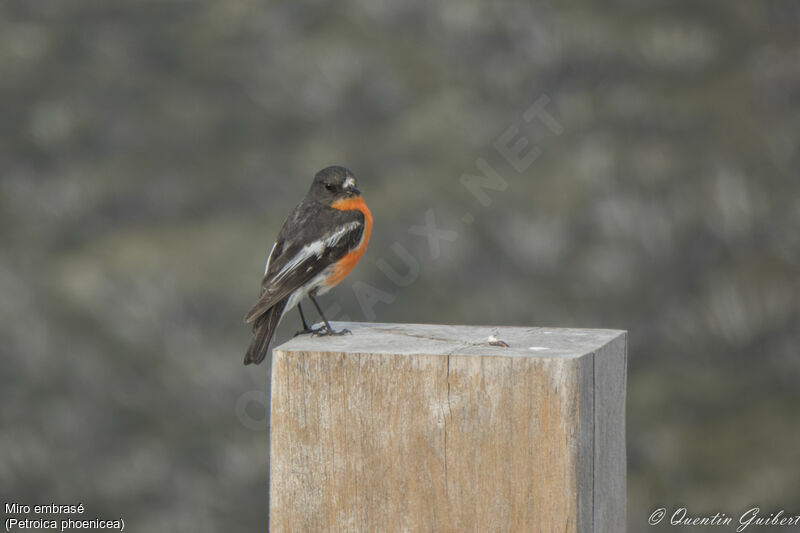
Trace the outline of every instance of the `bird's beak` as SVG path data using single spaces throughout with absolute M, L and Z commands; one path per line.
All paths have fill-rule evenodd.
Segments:
M 344 190 L 352 194 L 356 195 L 360 195 L 360 191 L 357 187 L 355 181 L 352 177 L 348 177 L 345 181 L 343 185 Z

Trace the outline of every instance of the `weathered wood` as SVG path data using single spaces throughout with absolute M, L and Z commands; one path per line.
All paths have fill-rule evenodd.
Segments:
M 339 323 L 354 333 L 344 337 L 298 337 L 274 350 L 271 390 L 270 449 L 270 531 L 384 531 L 621 532 L 625 530 L 625 424 L 626 334 L 622 331 L 565 329 Z M 490 345 L 490 334 L 510 347 Z

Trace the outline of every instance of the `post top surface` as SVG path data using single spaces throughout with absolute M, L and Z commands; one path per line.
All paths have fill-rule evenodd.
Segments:
M 435 355 L 494 356 L 552 358 L 576 358 L 598 350 L 615 339 L 627 333 L 621 330 L 532 327 L 460 326 L 426 324 L 409 324 L 337 322 L 331 324 L 336 331 L 345 328 L 351 331 L 352 335 L 316 337 L 309 335 L 298 336 L 274 349 L 286 352 L 324 352 L 410 355 L 415 354 Z M 510 346 L 506 347 L 489 344 L 495 340 L 502 341 Z

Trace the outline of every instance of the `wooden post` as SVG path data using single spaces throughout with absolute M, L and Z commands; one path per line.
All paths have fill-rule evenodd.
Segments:
M 299 336 L 274 350 L 271 388 L 269 520 L 271 532 L 420 531 L 459 532 L 624 532 L 626 527 L 625 389 L 626 383 L 626 332 L 608 330 L 339 323 L 334 327 L 351 329 L 352 335 L 337 337 Z

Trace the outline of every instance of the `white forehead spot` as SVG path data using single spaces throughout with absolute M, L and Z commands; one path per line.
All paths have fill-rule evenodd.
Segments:
M 354 188 L 356 185 L 355 179 L 351 176 L 350 176 L 345 179 L 343 186 L 345 188 Z

